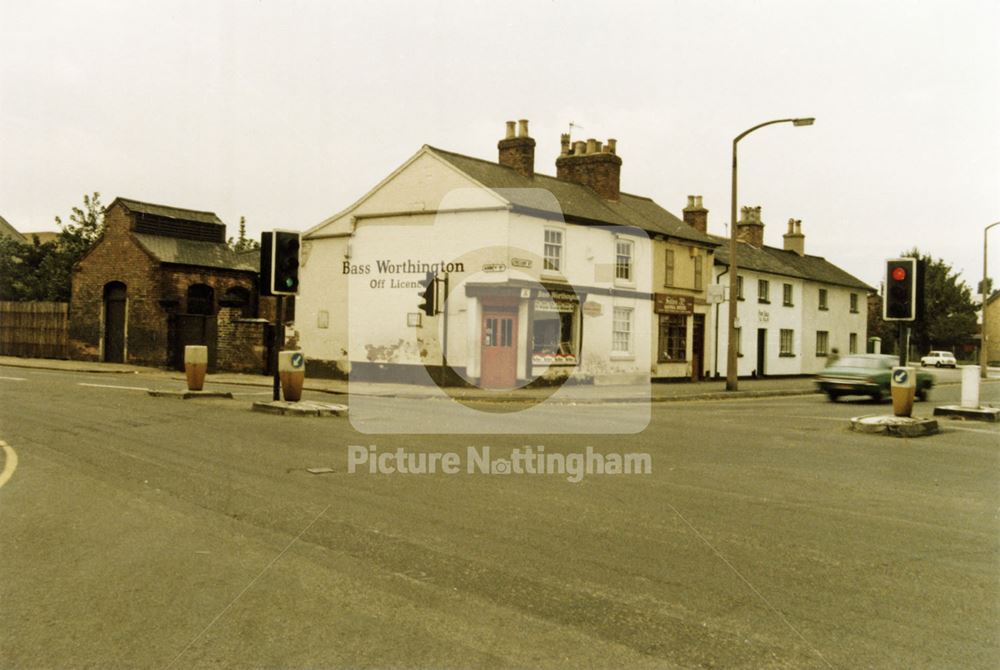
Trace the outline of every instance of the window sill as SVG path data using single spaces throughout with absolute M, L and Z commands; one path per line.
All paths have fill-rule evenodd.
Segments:
M 817 308 L 820 311 L 829 311 L 829 308 L 824 306 L 821 306 Z
M 797 356 L 793 353 L 780 353 L 778 358 L 793 358 Z
M 542 272 L 540 276 L 541 279 L 547 281 L 553 281 L 563 283 L 569 283 L 569 280 L 562 274 L 557 271 L 548 270 Z
M 770 301 L 768 300 L 760 300 L 759 298 L 758 303 L 761 304 L 770 304 Z
M 829 356 L 829 354 L 827 353 L 816 353 L 816 357 L 821 357 L 825 358 Z
M 783 306 L 786 307 L 794 307 L 794 304 L 792 303 L 783 303 Z
M 670 359 L 666 360 L 658 360 L 657 363 L 661 365 L 676 364 L 685 364 L 688 362 L 687 359 Z
M 854 310 L 850 310 L 850 313 L 853 314 L 858 314 L 860 313 L 858 309 L 857 311 L 856 309 Z

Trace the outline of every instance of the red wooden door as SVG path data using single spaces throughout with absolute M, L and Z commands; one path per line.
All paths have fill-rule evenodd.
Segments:
M 481 371 L 480 386 L 484 388 L 504 389 L 516 387 L 517 355 L 517 308 L 507 310 L 484 306 L 481 327 Z

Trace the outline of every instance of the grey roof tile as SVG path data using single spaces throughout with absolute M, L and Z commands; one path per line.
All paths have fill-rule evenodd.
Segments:
M 161 262 L 174 264 L 258 272 L 259 258 L 258 252 L 235 252 L 225 244 L 184 239 L 140 233 L 132 233 L 133 237 L 148 251 Z
M 222 224 L 222 222 L 215 213 L 211 212 L 192 210 L 143 202 L 118 196 L 114 202 L 119 202 L 132 212 L 149 214 L 169 218 L 203 223 Z
M 819 256 L 807 255 L 800 256 L 794 252 L 767 246 L 758 249 L 747 243 L 739 242 L 739 267 L 751 270 L 860 289 L 874 292 L 874 288 Z M 714 257 L 716 265 L 729 265 L 729 240 L 718 236 L 712 236 L 717 242 L 724 243 L 715 252 Z
M 711 237 L 696 230 L 648 198 L 622 193 L 619 202 L 605 200 L 589 187 L 537 173 L 529 178 L 506 166 L 428 146 L 427 148 L 462 172 L 490 189 L 511 189 L 502 195 L 516 207 L 546 214 L 602 224 L 636 227 L 652 234 L 660 234 L 712 246 L 718 244 Z M 552 199 L 539 190 L 550 192 Z

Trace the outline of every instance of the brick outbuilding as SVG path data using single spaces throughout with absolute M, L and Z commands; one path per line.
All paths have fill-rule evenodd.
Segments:
M 261 317 L 261 306 L 267 317 L 273 315 L 272 300 L 258 298 L 258 252 L 235 252 L 226 243 L 226 227 L 214 213 L 152 204 L 118 197 L 106 209 L 103 236 L 74 269 L 70 313 L 71 354 L 78 359 L 177 367 L 183 366 L 183 351 L 186 344 L 206 344 L 210 351 L 210 367 L 259 373 L 265 369 L 267 322 Z

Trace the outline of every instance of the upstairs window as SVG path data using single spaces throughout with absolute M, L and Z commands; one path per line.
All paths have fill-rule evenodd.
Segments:
M 793 306 L 793 288 L 791 284 L 785 283 L 783 286 L 783 306 Z
M 850 293 L 850 313 L 858 313 L 858 294 L 854 293 Z
M 615 275 L 616 279 L 627 282 L 633 281 L 633 241 L 622 239 L 616 241 L 616 252 Z
M 562 268 L 563 242 L 563 231 L 558 229 L 550 229 L 545 229 L 544 236 L 544 270 L 556 272 L 560 272 Z
M 694 259 L 694 290 L 700 290 L 703 288 L 703 265 L 701 256 L 696 256 Z
M 744 285 L 743 276 L 737 276 L 737 300 L 744 300 Z
M 674 286 L 674 273 L 675 265 L 674 250 L 668 249 L 665 252 L 665 273 L 664 286 Z
M 828 310 L 828 293 L 826 288 L 820 288 L 818 295 L 818 308 L 821 310 Z
M 761 278 L 758 282 L 758 302 L 766 304 L 770 302 L 769 299 L 769 281 Z

